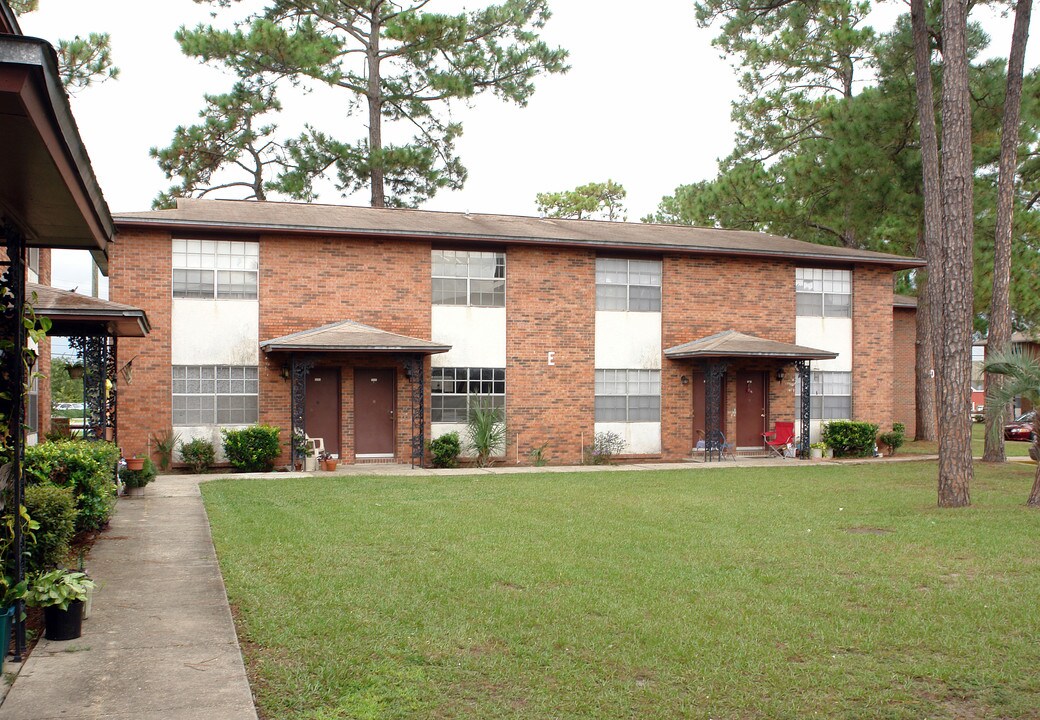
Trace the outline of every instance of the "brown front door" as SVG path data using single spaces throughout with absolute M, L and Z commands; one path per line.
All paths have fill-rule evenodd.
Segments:
M 395 371 L 391 369 L 374 369 L 356 368 L 354 372 L 354 404 L 355 454 L 359 456 L 368 455 L 392 456 L 394 452 Z
M 736 443 L 738 447 L 763 447 L 762 433 L 766 432 L 765 428 L 767 404 L 765 374 L 761 372 L 738 372 L 736 379 Z
M 341 405 L 340 372 L 338 368 L 325 368 L 319 367 L 311 370 L 307 376 L 305 403 L 305 431 L 311 438 L 322 438 L 327 452 L 339 455 L 341 451 L 340 436 L 340 411 Z
M 706 375 L 702 372 L 692 372 L 691 379 L 693 387 L 693 447 L 697 447 L 697 442 L 705 440 L 707 427 L 706 400 Z M 725 435 L 726 427 L 726 377 L 724 374 L 720 382 L 719 415 L 719 428 Z

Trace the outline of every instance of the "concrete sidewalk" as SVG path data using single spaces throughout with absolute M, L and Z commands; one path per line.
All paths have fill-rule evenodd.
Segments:
M 90 618 L 84 621 L 82 638 L 64 643 L 41 640 L 25 663 L 0 710 L 0 720 L 218 720 L 253 720 L 257 717 L 198 486 L 198 476 L 163 476 L 147 488 L 145 498 L 121 498 L 109 529 L 100 537 L 89 557 L 87 568 L 99 584 Z

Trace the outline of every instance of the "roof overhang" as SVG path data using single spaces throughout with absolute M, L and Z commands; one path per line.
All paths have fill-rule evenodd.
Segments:
M 27 283 L 27 296 L 36 295 L 35 311 L 38 316 L 49 318 L 53 324 L 49 334 L 57 336 L 74 337 L 106 335 L 116 337 L 145 337 L 151 330 L 146 312 L 138 308 L 33 283 Z
M 663 352 L 666 357 L 673 360 L 692 359 L 765 359 L 791 361 L 824 360 L 837 358 L 838 353 L 777 341 L 765 339 L 729 330 L 669 348 Z
M 377 354 L 404 353 L 428 355 L 449 352 L 451 346 L 390 332 L 348 320 L 319 327 L 260 342 L 260 347 L 265 353 L 282 352 L 331 353 L 368 353 Z
M 15 14 L 6 1 L 0 0 L 0 33 L 4 33 L 16 35 L 23 35 Z
M 95 176 L 70 108 L 67 95 L 61 83 L 54 49 L 43 39 L 0 34 L 0 202 L 0 213 L 9 218 L 24 233 L 27 246 L 89 250 L 107 275 L 107 247 L 114 237 L 115 227 Z

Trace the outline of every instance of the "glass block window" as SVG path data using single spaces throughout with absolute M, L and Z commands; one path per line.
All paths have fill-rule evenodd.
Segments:
M 173 239 L 173 296 L 183 298 L 254 299 L 258 297 L 257 283 L 259 262 L 259 246 L 257 242 Z
M 631 260 L 607 258 L 596 258 L 596 310 L 659 312 L 661 308 L 662 265 L 660 261 L 644 260 Z
M 432 277 L 433 305 L 444 305 L 488 307 L 505 307 L 505 253 L 495 252 L 432 250 Z
M 796 314 L 800 316 L 821 317 L 851 317 L 851 272 L 847 270 L 840 270 L 813 268 L 796 268 Z
M 178 426 L 229 425 L 251 424 L 258 421 L 258 368 L 254 366 L 172 366 L 172 392 L 173 424 Z
M 811 375 L 810 394 L 810 417 L 814 420 L 842 420 L 851 419 L 851 372 L 812 371 Z M 796 391 L 799 404 L 801 399 L 800 376 L 796 380 Z
M 473 368 L 433 367 L 431 389 L 431 422 L 466 423 L 469 409 L 482 399 L 497 408 L 505 409 L 505 368 Z
M 595 374 L 595 422 L 660 422 L 660 370 L 596 369 Z

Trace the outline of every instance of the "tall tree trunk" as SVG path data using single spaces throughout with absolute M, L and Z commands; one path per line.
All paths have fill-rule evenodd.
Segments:
M 932 285 L 927 271 L 920 270 L 917 277 L 918 299 L 916 322 L 915 365 L 915 410 L 916 440 L 933 442 L 937 440 L 935 396 L 935 377 L 933 359 L 933 347 L 931 333 L 931 306 Z M 918 248 L 918 257 L 927 258 L 923 239 Z
M 933 334 L 942 336 L 935 356 L 941 357 L 941 372 L 938 377 L 937 400 L 939 431 L 939 458 L 938 503 L 940 507 L 962 507 L 970 504 L 969 486 L 973 478 L 970 407 L 971 355 L 971 334 L 973 307 L 973 179 L 971 132 L 971 114 L 968 79 L 967 30 L 967 0 L 942 0 L 943 67 L 941 112 L 942 117 L 941 172 L 944 322 L 941 334 L 933 324 Z
M 917 367 L 918 385 L 918 402 L 924 395 L 931 408 L 918 406 L 918 425 L 917 436 L 920 440 L 922 429 L 931 429 L 935 440 L 937 415 L 934 403 L 937 378 L 943 374 L 943 356 L 935 350 L 940 346 L 943 326 L 944 255 L 941 238 L 942 219 L 939 159 L 933 88 L 931 70 L 931 47 L 924 0 L 911 0 L 911 12 L 915 67 L 915 80 L 922 161 L 922 183 L 924 231 L 917 253 L 929 263 L 925 291 L 918 296 L 924 300 L 924 307 L 919 306 Z M 923 412 L 926 423 L 920 422 Z M 923 315 L 925 323 L 919 322 Z
M 382 95 L 381 91 L 380 56 L 379 58 L 381 25 L 380 18 L 382 0 L 374 0 L 371 9 L 371 29 L 369 34 L 367 51 L 368 75 L 367 99 L 369 120 L 369 148 L 371 207 L 385 207 L 384 170 L 382 157 L 381 118 Z
M 1040 508 L 1040 464 L 1038 464 L 1034 480 L 1029 497 L 1027 501 L 1027 506 L 1035 508 Z M 1037 449 L 1038 453 L 1040 453 L 1040 442 L 1035 442 L 1034 445 Z
M 1024 62 L 1032 0 L 1018 0 L 1008 64 L 1006 92 L 1003 115 L 999 167 L 992 295 L 987 352 L 1003 353 L 1009 348 L 1011 333 L 1009 294 L 1014 190 L 1016 172 Z M 1003 434 L 997 429 L 1005 423 L 1004 413 L 987 413 L 984 462 L 1002 462 L 1006 460 Z M 1005 380 L 999 375 L 986 374 L 987 391 L 991 383 L 1001 385 Z

